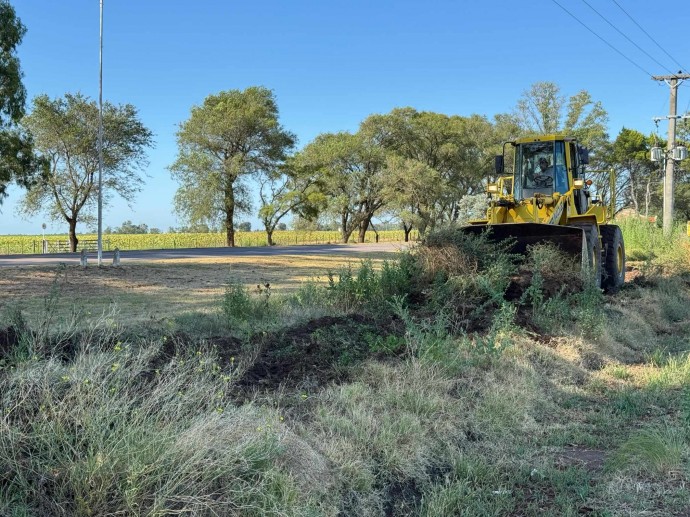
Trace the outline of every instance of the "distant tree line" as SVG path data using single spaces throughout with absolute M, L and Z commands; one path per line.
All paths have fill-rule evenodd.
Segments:
M 356 132 L 323 133 L 295 152 L 295 136 L 280 125 L 276 101 L 271 91 L 261 87 L 227 91 L 207 97 L 202 105 L 193 107 L 190 118 L 181 124 L 177 134 L 178 158 L 170 167 L 173 177 L 181 183 L 175 198 L 175 208 L 179 215 L 193 223 L 220 224 L 227 234 L 227 245 L 234 245 L 234 218 L 253 209 L 247 179 L 254 178 L 259 187 L 258 214 L 271 245 L 273 233 L 282 219 L 292 213 L 294 228 L 338 228 L 345 243 L 354 235 L 360 243 L 376 218 L 395 219 L 407 238 L 414 227 L 422 235 L 440 225 L 463 221 L 476 212 L 477 198 L 482 196 L 486 181 L 493 176 L 493 156 L 500 152 L 504 141 L 521 135 L 563 131 L 572 134 L 596 151 L 603 149 L 607 141 L 605 109 L 584 90 L 566 100 L 554 83 L 537 83 L 521 97 L 513 112 L 489 119 L 480 115 L 461 116 L 419 111 L 411 107 L 397 108 L 386 114 L 374 114 L 363 120 Z
M 650 147 L 666 145 L 661 138 L 624 127 L 612 142 L 606 131 L 608 117 L 604 107 L 585 90 L 566 97 L 556 83 L 538 81 L 522 94 L 511 111 L 489 118 L 479 114 L 451 115 L 402 107 L 366 117 L 355 132 L 324 132 L 297 150 L 297 137 L 280 123 L 278 106 L 272 90 L 257 86 L 208 95 L 177 128 L 177 155 L 168 170 L 179 185 L 173 201 L 175 211 L 185 223 L 171 232 L 223 232 L 228 246 L 235 246 L 235 231 L 251 231 L 251 223 L 239 219 L 253 213 L 260 221 L 270 246 L 274 231 L 284 229 L 289 216 L 295 229 L 338 229 L 343 243 L 354 237 L 361 243 L 374 221 L 385 220 L 403 229 L 407 240 L 413 228 L 422 235 L 442 225 L 462 222 L 482 214 L 484 185 L 493 178 L 493 157 L 502 151 L 502 142 L 521 136 L 560 132 L 574 136 L 592 152 L 592 174 L 597 193 L 609 197 L 608 171 L 615 170 L 617 208 L 629 207 L 649 217 L 661 211 L 661 166 L 649 160 Z M 66 93 L 61 97 L 35 96 L 30 114 L 25 114 L 26 95 L 16 50 L 26 30 L 7 0 L 0 0 L 0 77 L 4 78 L 0 96 L 0 202 L 10 181 L 27 188 L 19 206 L 24 215 L 44 214 L 67 224 L 72 251 L 77 248 L 77 223 L 94 224 L 98 195 L 98 105 L 80 93 Z M 143 184 L 142 174 L 148 164 L 146 151 L 154 145 L 152 132 L 140 121 L 137 109 L 130 104 L 116 105 L 106 102 L 103 108 L 103 200 L 106 207 L 115 194 L 131 203 Z M 690 175 L 687 162 L 677 166 L 676 216 L 690 219 Z M 160 230 L 127 220 L 118 228 L 106 228 L 106 233 L 155 233 Z M 688 127 L 679 127 L 679 141 L 690 139 Z

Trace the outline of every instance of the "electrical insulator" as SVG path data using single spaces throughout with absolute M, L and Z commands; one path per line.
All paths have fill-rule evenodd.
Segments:
M 651 161 L 655 162 L 660 161 L 663 159 L 663 152 L 662 148 L 658 147 L 652 147 L 651 150 Z
M 676 161 L 681 161 L 686 159 L 688 155 L 687 148 L 683 146 L 676 146 L 673 150 L 673 160 Z

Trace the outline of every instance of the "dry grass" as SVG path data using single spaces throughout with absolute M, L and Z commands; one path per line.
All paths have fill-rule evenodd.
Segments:
M 228 284 L 243 284 L 250 288 L 269 283 L 274 292 L 290 293 L 306 281 L 327 282 L 327 273 L 351 265 L 356 266 L 363 260 L 371 260 L 375 268 L 380 267 L 384 260 L 394 258 L 395 252 L 352 252 L 345 255 L 299 255 L 226 257 L 209 259 L 178 259 L 124 264 L 119 267 L 42 266 L 0 267 L 0 307 L 19 303 L 29 319 L 39 313 L 52 289 L 59 289 L 61 310 L 65 315 L 76 306 L 96 316 L 116 305 L 122 320 L 133 322 L 162 319 L 194 311 L 207 312 L 215 309 Z

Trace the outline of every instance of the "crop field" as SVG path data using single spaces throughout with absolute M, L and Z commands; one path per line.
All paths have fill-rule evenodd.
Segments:
M 567 259 L 553 246 L 536 246 L 520 261 L 482 239 L 442 231 L 408 252 L 346 254 L 327 256 L 251 256 L 124 263 L 119 267 L 33 266 L 0 268 L 0 515 L 137 515 L 484 516 L 687 516 L 690 490 L 690 241 L 680 234 L 662 245 L 656 228 L 623 224 L 636 259 L 627 283 L 619 292 L 606 295 L 579 274 L 560 267 Z
M 183 248 L 221 247 L 226 245 L 225 235 L 220 233 L 163 233 L 159 234 L 103 234 L 103 250 L 108 251 L 117 248 L 121 250 L 168 249 Z M 273 235 L 274 242 L 278 245 L 325 244 L 340 242 L 340 233 L 336 231 L 276 231 Z M 0 237 L 0 254 L 37 254 L 42 252 L 42 235 L 9 235 Z M 237 231 L 235 237 L 237 246 L 250 247 L 266 245 L 266 234 L 262 231 L 243 232 Z M 46 235 L 48 253 L 64 251 L 68 248 L 68 235 Z M 378 242 L 394 242 L 403 240 L 405 233 L 401 230 L 388 230 L 378 232 Z M 79 241 L 95 241 L 98 236 L 94 234 L 79 234 Z M 376 234 L 371 231 L 366 234 L 365 242 L 376 242 Z M 416 239 L 418 234 L 414 231 L 409 238 Z M 356 235 L 350 238 L 350 242 L 354 242 Z M 78 249 L 84 246 L 83 242 Z

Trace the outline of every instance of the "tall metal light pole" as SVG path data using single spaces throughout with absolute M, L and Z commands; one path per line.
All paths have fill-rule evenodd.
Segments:
M 99 56 L 99 121 L 98 144 L 98 159 L 99 165 L 98 184 L 98 224 L 97 247 L 97 255 L 98 267 L 102 266 L 102 204 L 103 200 L 102 191 L 103 179 L 102 181 L 103 169 L 103 113 L 102 90 L 102 76 L 103 28 L 103 0 L 100 0 L 100 33 Z

